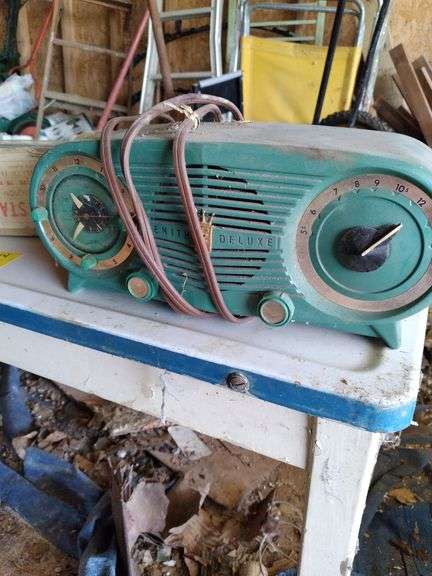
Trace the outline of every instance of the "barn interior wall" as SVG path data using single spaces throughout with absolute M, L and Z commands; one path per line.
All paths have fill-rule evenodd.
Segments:
M 144 0 L 134 0 L 132 18 L 102 6 L 95 6 L 79 0 L 63 0 L 64 12 L 59 29 L 63 38 L 118 50 L 125 50 L 145 6 Z M 69 92 L 101 100 L 106 100 L 120 65 L 119 59 L 69 48 L 56 47 L 50 75 L 50 87 L 55 90 Z M 432 45 L 430 41 L 430 19 L 424 17 L 430 7 L 430 0 L 394 0 L 388 44 L 402 42 L 413 59 L 423 54 L 432 61 Z M 208 32 L 201 32 L 168 43 L 168 51 L 173 70 L 209 69 Z M 18 45 L 23 63 L 28 59 L 50 4 L 47 0 L 28 0 L 21 9 L 18 31 Z M 392 99 L 399 97 L 391 82 L 391 65 L 384 54 L 378 88 Z M 346 18 L 343 26 L 341 44 L 348 45 L 353 41 L 354 19 Z M 43 74 L 43 62 L 47 43 L 45 40 L 33 70 L 37 86 L 41 82 Z M 142 60 L 133 73 L 133 92 L 138 90 L 143 64 Z M 6 0 L 0 0 L 0 29 L 4 35 L 6 16 Z M 368 11 L 368 30 L 376 5 L 376 0 L 364 0 Z M 185 0 L 166 0 L 166 9 L 185 8 Z M 186 22 L 185 27 L 199 27 L 208 23 L 206 19 L 199 19 Z M 188 0 L 188 6 L 195 7 L 206 5 L 205 0 Z M 331 24 L 331 18 L 327 18 L 326 36 L 328 40 Z M 165 27 L 168 33 L 175 33 L 174 23 Z M 125 102 L 127 91 L 126 86 L 119 100 Z M 139 50 L 145 51 L 145 38 Z M 335 0 L 330 1 L 334 6 Z

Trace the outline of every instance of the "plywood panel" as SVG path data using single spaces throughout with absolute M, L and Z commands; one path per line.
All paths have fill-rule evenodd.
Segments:
M 25 63 L 30 55 L 31 50 L 34 45 L 42 25 L 49 9 L 49 3 L 43 0 L 28 0 L 21 9 L 18 25 L 17 37 L 21 63 Z M 56 47 L 51 72 L 50 85 L 54 90 L 62 92 L 64 88 L 63 69 L 63 63 L 61 50 Z M 37 84 L 40 84 L 43 75 L 44 63 L 47 46 L 47 40 L 45 39 L 38 53 L 33 70 L 33 74 Z
M 392 105 L 397 107 L 403 103 L 402 98 L 392 79 L 394 69 L 387 51 L 402 41 L 409 58 L 413 61 L 423 54 L 432 63 L 432 45 L 430 41 L 430 33 L 432 24 L 431 5 L 430 0 L 393 0 L 388 39 L 381 59 L 379 76 L 375 94 L 384 96 Z
M 393 0 L 393 9 L 390 24 L 391 36 L 394 41 L 394 45 L 403 42 L 406 51 L 415 59 L 422 54 L 430 61 L 432 61 L 432 45 L 430 38 L 432 25 L 431 0 Z
M 74 48 L 63 48 L 65 83 L 66 92 L 100 100 L 105 100 L 109 90 L 111 77 L 110 70 L 110 57 L 106 55 L 87 52 Z M 64 40 L 75 41 L 102 47 L 108 47 L 110 34 L 108 8 L 89 4 L 75 0 L 63 0 L 64 11 L 60 23 L 61 35 Z

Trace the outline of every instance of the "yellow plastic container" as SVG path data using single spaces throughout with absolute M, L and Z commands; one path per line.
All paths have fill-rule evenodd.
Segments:
M 308 124 L 312 123 L 316 103 L 327 53 L 327 47 L 308 45 L 266 38 L 247 36 L 242 38 L 243 97 L 245 118 L 254 121 Z M 356 77 L 361 55 L 361 47 L 337 47 L 323 109 L 322 117 L 350 108 Z

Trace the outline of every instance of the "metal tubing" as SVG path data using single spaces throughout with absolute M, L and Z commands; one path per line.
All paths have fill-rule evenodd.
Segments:
M 372 75 L 377 73 L 378 67 L 378 60 L 377 55 L 381 46 L 390 12 L 391 0 L 380 0 L 380 8 L 371 39 L 370 46 L 368 52 L 367 58 L 358 83 L 358 89 L 353 108 L 351 114 L 349 126 L 354 127 L 356 123 L 359 112 L 364 106 L 366 97 L 370 87 Z
M 313 120 L 313 124 L 319 124 L 326 94 L 331 71 L 335 54 L 343 17 L 347 0 L 339 0 L 332 29 L 331 37 L 328 50 L 321 83 L 318 96 Z
M 318 14 L 334 14 L 338 9 L 331 6 L 323 6 L 319 4 L 310 3 L 296 4 L 289 4 L 283 3 L 279 4 L 271 3 L 259 3 L 251 5 L 247 0 L 244 3 L 244 22 L 243 35 L 249 35 L 251 24 L 251 12 L 258 10 L 279 10 L 295 12 L 312 12 Z M 365 8 L 362 0 L 347 0 L 356 6 L 356 8 L 348 8 L 343 12 L 347 15 L 352 15 L 358 17 L 358 25 L 355 46 L 361 46 L 364 40 L 365 20 Z
M 223 71 L 222 52 L 221 48 L 222 34 L 223 6 L 223 0 L 211 0 L 210 24 L 209 39 L 210 59 L 212 75 L 214 76 L 218 76 L 222 75 Z
M 39 99 L 35 133 L 35 139 L 39 139 L 40 133 L 42 127 L 44 112 L 46 98 L 45 95 L 48 89 L 49 79 L 52 62 L 54 46 L 53 40 L 54 41 L 61 14 L 60 0 L 53 0 L 53 12 L 51 22 L 51 27 L 48 44 L 41 88 Z
M 222 36 L 222 24 L 224 0 L 209 0 L 207 7 L 170 11 L 164 11 L 164 4 L 162 0 L 154 0 L 159 10 L 159 13 L 162 21 L 177 21 L 181 22 L 186 19 L 195 18 L 199 15 L 209 17 L 209 50 L 211 69 L 205 71 L 171 72 L 171 80 L 198 79 L 213 77 L 222 75 L 223 71 L 222 52 L 221 46 Z M 139 110 L 141 114 L 152 107 L 156 85 L 162 76 L 159 72 L 159 65 L 155 47 L 155 36 L 150 32 L 153 28 L 151 21 L 149 27 L 147 49 L 142 84 Z
M 169 61 L 164 36 L 163 28 L 156 0 L 148 0 L 148 7 L 150 14 L 153 27 L 153 33 L 157 49 L 159 64 L 161 72 L 165 95 L 165 100 L 174 97 L 174 90 Z
M 250 30 L 253 25 L 251 22 L 251 13 L 255 10 L 259 9 L 274 10 L 281 10 L 293 12 L 312 12 L 318 15 L 323 14 L 335 14 L 336 8 L 332 6 L 326 6 L 315 3 L 289 4 L 283 3 L 279 4 L 271 3 L 260 3 L 251 5 L 248 0 L 239 0 L 236 17 L 235 28 L 236 41 L 231 53 L 228 55 L 230 73 L 239 69 L 240 38 L 250 34 Z M 347 8 L 344 14 L 354 16 L 358 19 L 357 31 L 354 46 L 358 47 L 363 45 L 365 30 L 365 7 L 362 0 L 347 0 L 356 7 L 354 8 Z M 289 39 L 292 41 L 307 41 L 308 37 L 295 37 Z
M 125 59 L 120 70 L 102 115 L 97 125 L 97 130 L 101 130 L 105 125 L 110 115 L 124 81 L 129 70 L 136 52 L 149 20 L 149 11 L 147 7 L 136 31 Z

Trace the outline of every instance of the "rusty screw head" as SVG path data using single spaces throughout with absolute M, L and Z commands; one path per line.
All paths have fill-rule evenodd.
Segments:
M 232 372 L 227 375 L 226 380 L 226 385 L 231 389 L 235 391 L 245 393 L 249 391 L 249 381 L 247 377 L 243 374 L 238 372 Z

